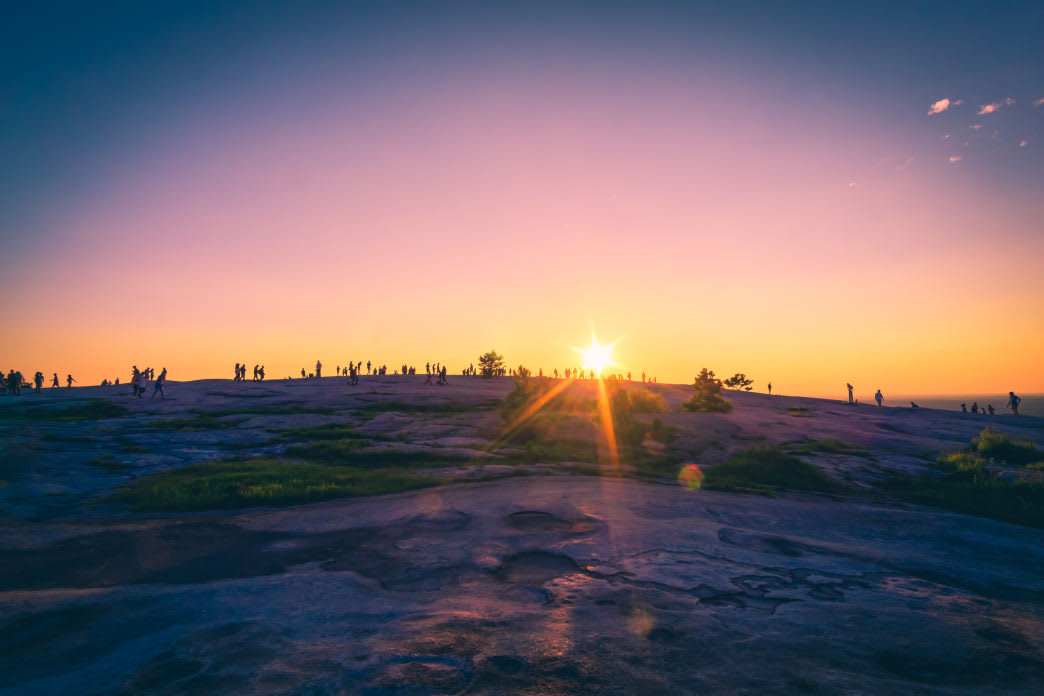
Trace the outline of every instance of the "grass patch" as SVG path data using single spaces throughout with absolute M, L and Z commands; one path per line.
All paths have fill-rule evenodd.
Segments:
M 87 463 L 88 465 L 100 468 L 110 472 L 121 472 L 125 470 L 126 466 L 120 462 L 111 454 L 104 454 L 92 458 Z
M 181 511 L 299 504 L 336 498 L 372 495 L 404 491 L 433 486 L 448 482 L 445 478 L 412 476 L 400 471 L 372 470 L 316 464 L 299 464 L 273 459 L 248 459 L 250 460 L 201 463 L 153 474 L 137 479 L 105 499 L 122 503 L 135 510 L 162 511 Z
M 887 490 L 907 501 L 1010 523 L 1044 529 L 1044 485 L 1034 482 L 1004 480 L 986 471 L 981 459 L 965 454 L 947 456 L 939 465 L 948 473 L 942 477 L 898 477 L 882 484 Z
M 96 438 L 89 436 L 68 434 L 56 433 L 44 433 L 40 439 L 44 442 L 71 443 L 92 443 Z
M 452 402 L 432 403 L 413 403 L 395 400 L 368 403 L 353 408 L 353 414 L 362 420 L 372 420 L 382 413 L 391 412 L 406 414 L 441 414 L 446 415 L 475 412 L 495 408 L 500 402 L 493 402 L 472 404 Z
M 868 452 L 838 439 L 829 438 L 825 439 L 801 441 L 788 444 L 788 450 L 795 454 L 839 454 L 864 457 L 870 457 Z
M 829 492 L 836 488 L 834 482 L 817 467 L 773 446 L 754 446 L 736 453 L 727 461 L 706 470 L 702 487 L 720 490 L 741 490 L 768 491 L 780 489 L 792 489 Z
M 787 410 L 792 413 L 801 413 L 808 412 L 808 408 L 803 406 L 790 406 Z
M 1039 453 L 1033 440 L 1025 439 L 1014 440 L 1008 435 L 996 430 L 992 427 L 985 427 L 977 438 L 971 439 L 971 451 L 982 457 L 999 461 L 1009 464 L 1023 466 L 1033 464 L 1044 460 L 1044 453 Z
M 457 466 L 478 461 L 485 462 L 490 458 L 476 458 L 427 449 L 420 450 L 374 449 L 361 450 L 368 445 L 369 441 L 347 439 L 336 441 L 320 441 L 291 447 L 287 449 L 286 456 L 305 460 L 309 462 L 336 466 L 415 470 L 436 467 Z
M 8 405 L 0 409 L 0 420 L 29 420 L 49 422 L 62 422 L 100 420 L 124 416 L 128 412 L 125 407 L 105 399 L 91 399 L 91 400 L 54 408 L 36 406 L 28 408 Z
M 351 425 L 346 423 L 329 423 L 317 426 L 308 426 L 276 429 L 279 437 L 273 442 L 297 440 L 319 441 L 347 439 L 369 441 L 369 437 L 355 431 Z
M 203 412 L 195 412 L 192 416 L 181 418 L 153 421 L 146 427 L 159 430 L 168 430 L 176 432 L 194 432 L 210 430 L 219 430 L 233 428 L 244 422 L 247 418 L 222 419 L 218 416 Z

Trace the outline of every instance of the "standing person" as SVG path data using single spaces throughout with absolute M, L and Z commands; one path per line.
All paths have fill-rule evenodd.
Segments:
M 167 377 L 167 371 L 165 367 L 161 371 L 160 376 L 154 381 L 154 390 L 150 399 L 154 398 L 157 392 L 161 395 L 161 399 L 166 399 L 163 390 L 163 386 Z
M 1014 392 L 1009 392 L 1009 399 L 1007 405 L 1007 407 L 1011 409 L 1014 415 L 1018 416 L 1018 408 L 1021 403 L 1022 399 L 1014 394 Z
M 877 404 L 880 408 L 882 406 L 883 398 L 883 396 L 879 388 L 876 392 L 874 397 Z
M 260 367 L 259 372 L 258 370 L 259 381 L 263 381 L 265 377 L 265 366 L 262 364 Z
M 34 374 L 35 391 L 38 395 L 41 391 L 44 380 L 44 376 L 42 372 L 38 371 Z
M 370 375 L 371 371 L 371 362 L 369 359 L 366 364 L 367 370 L 367 374 Z
M 988 404 L 986 408 L 989 415 L 994 415 L 995 411 L 994 406 L 993 408 L 992 404 Z
M 971 413 L 975 414 L 979 413 L 979 408 L 977 402 L 977 401 L 972 403 L 971 409 Z
M 240 379 L 240 365 L 237 361 L 234 368 L 235 374 L 234 381 L 239 381 Z
M 846 383 L 847 388 L 848 392 L 848 404 L 854 404 L 853 387 L 850 383 Z
M 321 362 L 317 359 L 316 365 L 316 369 L 315 374 L 316 378 L 321 378 L 321 372 L 322 366 Z
M 67 389 L 71 389 L 72 385 L 76 380 L 73 378 L 71 374 L 67 374 Z
M 146 388 L 150 369 L 146 368 L 145 370 L 141 371 L 137 378 L 136 384 L 137 398 L 142 398 Z
M 60 388 L 59 378 L 57 377 L 57 373 L 53 373 L 51 388 Z
M 771 395 L 772 391 L 772 384 L 770 381 L 767 385 L 768 390 L 768 394 Z
M 961 405 L 961 409 L 963 413 L 967 413 L 968 412 L 966 403 L 962 403 Z

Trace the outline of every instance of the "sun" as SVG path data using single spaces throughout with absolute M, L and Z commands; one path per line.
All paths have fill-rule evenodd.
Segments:
M 615 343 L 605 346 L 599 345 L 596 339 L 592 338 L 592 343 L 590 348 L 586 349 L 577 349 L 583 359 L 584 363 L 582 367 L 585 370 L 593 370 L 599 374 L 606 368 L 617 364 L 612 361 L 611 350 L 615 345 Z

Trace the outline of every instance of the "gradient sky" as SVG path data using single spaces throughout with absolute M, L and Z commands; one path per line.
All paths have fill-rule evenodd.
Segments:
M 614 357 L 627 369 L 685 383 L 704 365 L 724 375 L 741 370 L 784 393 L 839 394 L 848 380 L 862 393 L 1044 392 L 1044 4 L 992 2 L 752 3 L 233 3 L 50 3 L 7 10 L 0 32 L 0 292 L 9 329 L 0 337 L 0 369 L 72 373 L 84 384 L 126 375 L 131 364 L 168 367 L 173 379 L 227 376 L 236 361 L 266 364 L 269 376 L 282 377 L 322 359 L 327 368 L 357 359 L 399 364 L 443 360 L 456 372 L 490 347 L 535 368 L 578 364 L 570 346 L 620 339 Z

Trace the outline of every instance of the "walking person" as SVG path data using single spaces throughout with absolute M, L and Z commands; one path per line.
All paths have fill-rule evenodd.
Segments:
M 1009 392 L 1009 400 L 1007 406 L 1012 411 L 1013 415 L 1018 415 L 1018 408 L 1021 403 L 1022 399 L 1014 394 L 1014 392 Z
M 874 398 L 878 406 L 881 407 L 883 400 L 883 396 L 879 388 L 875 394 Z
M 57 373 L 53 373 L 51 388 L 60 388 L 59 377 L 58 379 Z
M 35 391 L 38 395 L 41 391 L 44 380 L 44 376 L 42 372 L 38 371 L 34 374 Z
M 72 384 L 76 381 L 72 376 L 71 374 L 67 374 L 67 389 L 71 390 Z
M 848 401 L 849 405 L 854 404 L 853 387 L 850 383 L 846 383 L 847 388 L 848 392 Z
M 159 376 L 154 382 L 154 390 L 150 398 L 151 399 L 155 398 L 157 392 L 161 395 L 161 399 L 166 399 L 163 390 L 163 386 L 167 377 L 167 371 L 165 367 L 163 367 Z

